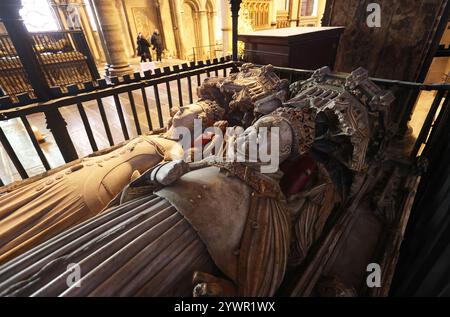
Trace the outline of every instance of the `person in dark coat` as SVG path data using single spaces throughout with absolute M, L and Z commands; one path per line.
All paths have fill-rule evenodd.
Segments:
M 158 29 L 155 29 L 154 32 L 151 37 L 151 43 L 153 46 L 153 50 L 157 49 L 156 50 L 157 56 L 157 61 L 161 61 L 162 49 L 163 51 L 162 39 Z
M 145 62 L 148 60 L 147 59 L 151 62 L 152 60 L 150 52 L 150 44 L 144 37 L 140 31 L 137 38 L 137 55 L 141 57 L 140 63 L 141 62 Z

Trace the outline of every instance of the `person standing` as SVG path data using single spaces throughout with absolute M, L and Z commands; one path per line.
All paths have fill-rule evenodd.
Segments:
M 144 37 L 140 31 L 137 38 L 137 55 L 141 57 L 140 63 L 148 61 L 147 60 L 147 59 L 151 62 L 152 60 L 150 52 L 150 44 Z
M 157 49 L 156 50 L 157 58 L 157 61 L 161 61 L 161 57 L 163 48 L 162 45 L 162 41 L 161 36 L 158 29 L 155 29 L 154 32 L 151 37 L 151 41 L 150 41 L 153 46 L 153 50 Z

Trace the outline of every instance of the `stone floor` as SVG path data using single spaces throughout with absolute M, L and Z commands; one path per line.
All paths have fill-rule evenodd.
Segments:
M 30 176 L 37 175 L 45 171 L 35 151 L 23 125 L 19 118 L 7 121 L 0 121 L 0 126 L 13 146 L 19 158 Z M 85 130 L 76 106 L 61 107 L 61 112 L 68 124 L 67 127 L 77 151 L 79 157 L 84 157 L 92 152 Z M 50 132 L 46 127 L 45 119 L 43 114 L 35 114 L 27 117 L 31 125 L 37 127 L 42 134 L 47 135 L 45 142 L 40 145 L 51 167 L 55 168 L 65 163 Z M 98 109 L 96 100 L 83 104 L 89 119 L 98 148 L 101 149 L 109 147 L 108 141 Z M 124 138 L 118 117 L 113 97 L 102 98 L 115 144 L 122 142 Z M 16 170 L 2 146 L 0 144 L 0 178 L 6 184 L 21 179 Z M 127 94 L 120 94 L 119 97 L 125 117 L 130 139 L 137 136 L 135 125 Z M 133 94 L 140 124 L 143 134 L 150 130 L 147 121 L 141 91 L 137 90 Z M 153 128 L 159 128 L 158 116 L 153 87 L 147 87 L 146 91 Z M 164 123 L 165 124 L 169 116 L 169 107 L 168 96 L 165 83 L 158 86 Z M 173 106 L 179 106 L 179 101 L 176 80 L 170 83 Z M 187 79 L 182 79 L 183 105 L 189 104 L 189 100 Z M 196 99 L 197 79 L 192 77 L 192 88 L 194 99 Z M 165 66 L 183 62 L 175 60 L 166 61 L 157 65 Z M 139 71 L 139 63 L 132 65 Z M 202 75 L 202 82 L 207 75 Z

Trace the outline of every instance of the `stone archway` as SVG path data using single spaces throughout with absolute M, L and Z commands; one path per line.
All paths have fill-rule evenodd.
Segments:
M 186 35 L 183 39 L 185 51 L 186 59 L 199 59 L 199 55 L 201 55 L 200 47 L 202 46 L 200 26 L 199 17 L 200 7 L 197 1 L 193 0 L 185 0 L 182 4 L 181 11 L 181 15 L 184 35 Z

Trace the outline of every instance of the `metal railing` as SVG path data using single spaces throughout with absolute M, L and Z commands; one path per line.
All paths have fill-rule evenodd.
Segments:
M 149 131 L 164 127 L 163 112 L 163 106 L 160 99 L 160 87 L 164 86 L 167 94 L 167 102 L 164 107 L 172 108 L 175 98 L 178 106 L 182 106 L 185 101 L 191 103 L 195 100 L 192 80 L 196 79 L 198 87 L 201 83 L 200 75 L 226 76 L 229 69 L 239 66 L 229 60 L 230 58 L 210 61 L 178 65 L 161 69 L 156 69 L 154 75 L 147 71 L 142 77 L 139 73 L 119 78 L 113 77 L 109 85 L 104 79 L 91 83 L 85 83 L 81 89 L 76 85 L 69 86 L 67 92 L 59 91 L 59 98 L 49 101 L 18 106 L 7 97 L 0 98 L 0 121 L 18 118 L 23 124 L 27 134 L 43 167 L 47 170 L 52 168 L 49 163 L 34 135 L 29 121 L 27 117 L 33 114 L 46 112 L 64 107 L 73 107 L 79 114 L 91 148 L 93 152 L 97 152 L 99 148 L 83 104 L 90 102 L 95 102 L 100 116 L 109 146 L 117 144 L 113 139 L 108 117 L 105 113 L 103 102 L 105 98 L 112 97 L 116 111 L 115 115 L 119 122 L 122 135 L 124 140 L 129 140 L 131 127 L 126 125 L 134 125 L 134 130 L 138 135 L 143 133 L 143 128 L 136 105 L 137 99 L 141 100 L 145 114 L 145 124 Z M 428 85 L 417 83 L 371 78 L 374 82 L 386 89 L 390 89 L 397 98 L 392 113 L 399 127 L 410 118 L 416 99 L 411 102 L 411 97 L 422 91 L 431 91 L 436 93 L 435 97 L 412 152 L 413 159 L 418 153 L 420 148 L 426 145 L 431 136 L 436 132 L 434 123 L 441 120 L 438 114 L 439 106 L 443 100 L 442 108 L 448 108 L 450 100 L 450 84 L 436 84 Z M 29 177 L 14 148 L 0 127 L 0 142 L 23 180 Z M 285 78 L 292 82 L 309 78 L 314 71 L 276 67 L 275 70 L 281 78 Z M 73 145 L 73 139 L 56 140 L 58 148 L 67 163 L 78 158 L 65 155 L 65 148 Z M 124 99 L 130 107 L 132 120 L 126 120 L 122 104 Z M 187 83 L 187 98 L 184 98 L 181 80 Z M 176 83 L 177 99 L 172 93 L 171 83 Z M 146 87 L 153 90 L 153 98 L 148 99 Z M 157 122 L 152 121 L 150 111 L 157 112 Z M 334 76 L 345 76 L 345 74 L 335 74 Z M 22 98 L 22 104 L 27 101 Z
M 189 60 L 195 61 L 223 57 L 223 45 L 221 44 L 217 44 L 215 45 L 211 45 L 195 47 L 192 48 L 192 56 L 188 56 Z
M 38 141 L 32 129 L 29 119 L 31 115 L 44 113 L 64 108 L 72 109 L 78 113 L 91 148 L 92 152 L 100 151 L 97 140 L 86 110 L 86 102 L 95 103 L 109 146 L 113 146 L 117 144 L 113 138 L 113 132 L 110 124 L 111 120 L 118 120 L 124 141 L 130 139 L 132 130 L 138 135 L 143 134 L 144 130 L 150 131 L 164 127 L 163 111 L 167 111 L 174 106 L 182 106 L 187 102 L 192 103 L 196 98 L 192 80 L 196 80 L 196 85 L 201 86 L 201 75 L 212 76 L 226 76 L 234 65 L 229 58 L 222 58 L 194 63 L 178 65 L 155 70 L 153 74 L 149 71 L 145 72 L 143 76 L 139 73 L 111 78 L 111 84 L 103 79 L 84 84 L 81 89 L 76 85 L 68 86 L 68 91 L 59 90 L 59 98 L 44 102 L 32 103 L 22 98 L 22 106 L 18 106 L 8 97 L 0 98 L 0 122 L 16 119 L 20 120 L 24 127 L 25 136 L 33 145 L 35 155 L 47 172 L 57 166 L 51 166 Z M 10 160 L 22 179 L 29 179 L 29 174 L 12 143 L 0 126 L 0 142 Z M 63 139 L 54 138 L 58 149 L 67 164 L 68 163 L 79 158 L 64 153 L 70 153 L 70 148 L 74 148 L 74 139 L 67 133 L 63 133 L 70 137 Z M 106 114 L 104 102 L 108 98 L 112 99 L 116 113 Z M 59 129 L 67 129 L 61 122 L 50 122 L 46 123 L 54 136 L 51 124 L 58 125 Z M 162 105 L 160 88 L 166 89 L 167 103 Z M 129 117 L 124 114 L 125 101 L 131 110 Z M 151 114 L 156 112 L 157 122 L 153 121 Z M 175 86 L 177 93 L 177 98 L 172 94 L 172 90 Z M 138 101 L 141 109 L 143 113 L 139 113 L 137 106 Z M 5 181 L 0 180 L 0 185 L 5 185 Z M 15 131 L 15 138 L 20 131 Z M 185 86 L 183 90 L 182 79 Z M 89 118 L 94 114 L 89 113 Z M 144 117 L 146 122 L 141 122 Z

